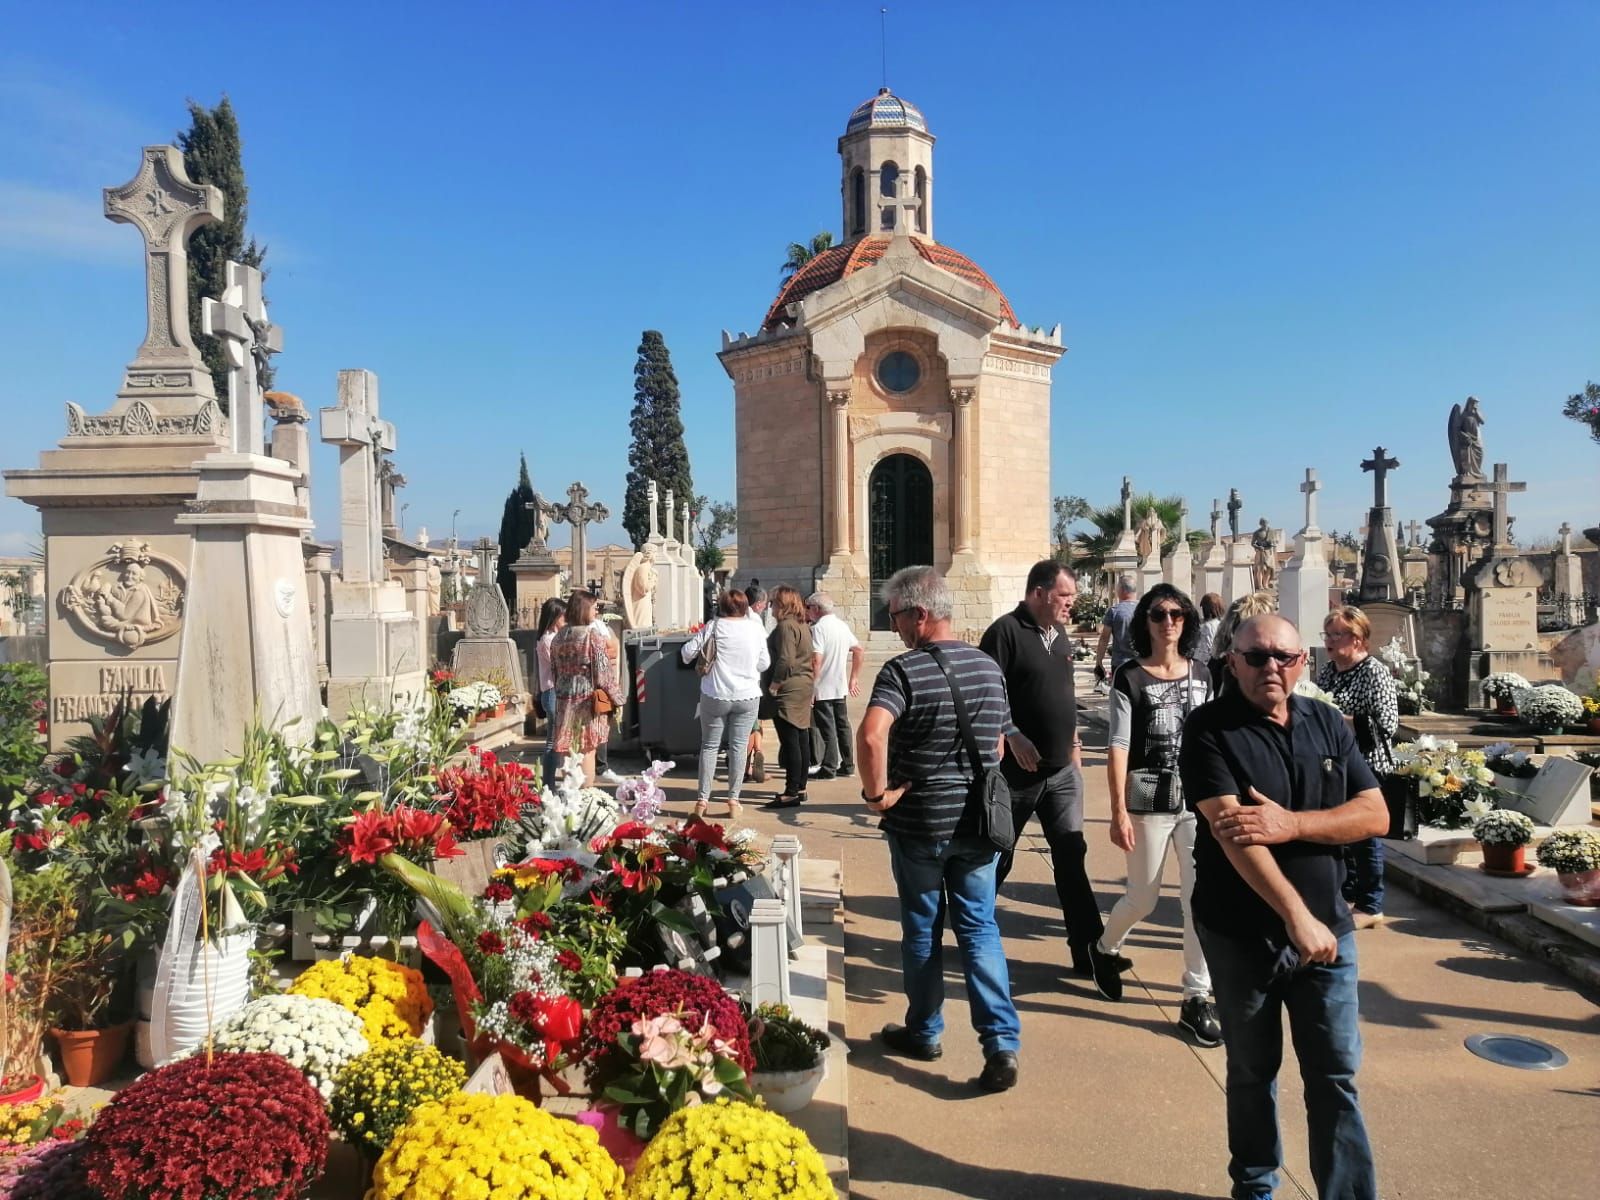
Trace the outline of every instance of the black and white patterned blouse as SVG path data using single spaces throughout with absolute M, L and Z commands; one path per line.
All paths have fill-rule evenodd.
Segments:
M 1388 774 L 1394 767 L 1393 742 L 1399 723 L 1397 692 L 1393 676 L 1386 666 L 1374 656 L 1369 655 L 1347 670 L 1340 672 L 1330 660 L 1318 674 L 1317 684 L 1331 697 L 1342 712 L 1355 719 L 1357 741 L 1368 763 L 1376 774 Z

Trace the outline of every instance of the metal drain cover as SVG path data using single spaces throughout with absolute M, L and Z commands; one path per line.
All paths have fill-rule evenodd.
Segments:
M 1474 1054 L 1496 1064 L 1524 1070 L 1556 1070 L 1568 1064 L 1568 1056 L 1558 1048 L 1536 1039 L 1517 1034 L 1497 1033 L 1473 1034 L 1464 1040 L 1466 1048 Z

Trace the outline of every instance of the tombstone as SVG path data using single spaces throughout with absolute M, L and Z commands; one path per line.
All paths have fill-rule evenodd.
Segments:
M 682 569 L 679 575 L 679 584 L 681 591 L 679 606 L 680 628 L 698 623 L 701 606 L 702 584 L 696 561 L 693 513 L 686 505 L 682 514 L 683 535 L 680 539 L 680 558 Z
M 380 458 L 396 446 L 394 426 L 380 417 L 377 376 L 367 370 L 341 370 L 338 375 L 338 406 L 321 409 L 321 439 L 340 448 L 341 565 L 332 587 L 329 658 L 328 710 L 337 722 L 357 708 L 385 711 L 412 703 L 421 695 L 429 662 L 417 620 L 408 606 L 404 586 L 389 579 L 383 553 Z
M 1321 646 L 1322 623 L 1328 611 L 1331 581 L 1322 532 L 1317 522 L 1317 495 L 1322 486 L 1314 469 L 1307 468 L 1300 489 L 1305 497 L 1305 524 L 1296 536 L 1293 556 L 1285 566 L 1278 584 L 1279 608 L 1283 616 L 1298 628 L 1303 647 Z
M 1103 570 L 1107 576 L 1108 590 L 1114 599 L 1116 579 L 1125 574 L 1133 576 L 1137 584 L 1139 561 L 1136 533 L 1133 527 L 1132 512 L 1132 487 L 1130 477 L 1124 475 L 1120 495 L 1122 507 L 1122 527 L 1104 561 Z
M 264 452 L 258 367 L 281 343 L 276 329 L 268 322 L 258 269 L 228 261 L 223 300 L 204 299 L 202 310 L 203 331 L 220 339 L 230 359 L 229 398 L 233 435 L 230 449 L 215 451 L 199 461 L 197 496 L 175 522 L 193 531 L 171 727 L 171 746 L 207 763 L 241 753 L 250 724 L 259 719 L 300 744 L 310 739 L 321 710 L 310 609 L 305 586 L 303 534 L 313 526 L 308 512 L 295 501 L 303 471 Z
M 145 147 L 138 172 L 127 184 L 103 192 L 106 218 L 135 226 L 143 238 L 146 275 L 143 305 L 148 329 L 133 361 L 124 369 L 114 403 L 103 415 L 89 415 L 77 402 L 66 405 L 66 433 L 56 449 L 42 452 L 38 468 L 6 470 L 7 492 L 40 510 L 48 586 L 44 627 L 48 656 L 50 749 L 62 750 L 71 738 L 89 733 L 88 717 L 106 714 L 129 693 L 135 702 L 169 697 L 175 684 L 180 633 L 186 608 L 192 531 L 174 523 L 200 486 L 196 460 L 228 444 L 228 427 L 189 329 L 187 241 L 191 233 L 223 216 L 221 191 L 188 180 L 180 152 L 173 146 Z
M 1572 549 L 1572 530 L 1569 523 L 1563 522 L 1559 530 L 1559 544 L 1552 561 L 1552 584 L 1559 617 L 1566 623 L 1574 626 L 1584 624 L 1586 617 L 1583 599 L 1587 591 L 1583 580 L 1581 562 Z
M 1188 538 L 1187 517 L 1189 512 L 1186 500 L 1180 500 L 1177 535 L 1171 553 L 1166 556 L 1162 565 L 1162 577 L 1164 581 L 1188 593 L 1198 602 L 1198 597 L 1193 597 L 1194 560 Z
M 477 580 L 467 598 L 465 608 L 466 635 L 454 647 L 452 669 L 458 679 L 477 680 L 493 675 L 509 679 L 515 692 L 526 693 L 527 687 L 521 656 L 510 636 L 510 613 L 496 578 L 497 544 L 488 538 L 480 538 L 472 548 L 478 556 Z
M 534 525 L 533 536 L 510 567 L 515 581 L 516 606 L 519 613 L 530 611 L 536 616 L 546 600 L 562 596 L 560 569 L 548 546 L 549 530 L 558 508 L 536 492 L 533 498 L 523 506 L 533 515 Z
M 1504 795 L 1502 806 L 1523 812 L 1538 824 L 1555 827 L 1572 826 L 1588 826 L 1592 821 L 1589 781 L 1594 769 L 1567 757 L 1551 756 L 1542 765 L 1523 791 Z
M 1223 544 L 1224 557 L 1221 593 L 1225 603 L 1230 605 L 1236 600 L 1254 591 L 1253 574 L 1255 555 L 1250 543 L 1250 535 L 1241 533 L 1239 527 L 1243 504 L 1238 488 L 1231 488 L 1227 506 L 1229 533 Z
M 646 545 L 654 550 L 653 564 L 657 577 L 653 615 L 656 628 L 663 630 L 681 630 L 698 621 L 701 604 L 699 578 L 692 561 L 692 550 L 686 555 L 683 545 L 676 536 L 675 497 L 669 489 L 664 496 L 664 526 L 658 530 L 655 524 L 656 504 L 661 491 L 654 480 L 647 484 L 647 496 L 650 502 L 651 526 Z
M 1484 706 L 1481 681 L 1494 672 L 1514 671 L 1532 679 L 1541 676 L 1537 615 L 1537 592 L 1541 580 L 1538 572 L 1510 542 L 1509 495 L 1526 490 L 1525 483 L 1508 481 L 1506 463 L 1496 463 L 1493 481 L 1481 486 L 1492 498 L 1492 542 L 1480 560 L 1468 569 L 1463 578 L 1467 604 L 1469 661 L 1466 702 L 1471 708 Z
M 1195 566 L 1195 592 L 1199 597 L 1211 592 L 1220 595 L 1223 591 L 1226 562 L 1226 554 L 1219 530 L 1223 512 L 1219 500 L 1214 499 L 1210 517 L 1210 542 L 1202 559 Z

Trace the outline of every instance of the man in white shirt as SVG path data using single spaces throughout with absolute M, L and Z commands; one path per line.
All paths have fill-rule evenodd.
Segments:
M 746 618 L 756 623 L 770 633 L 775 624 L 768 613 L 769 601 L 767 591 L 753 582 L 746 590 L 748 606 Z
M 807 599 L 807 614 L 812 626 L 814 693 L 813 729 L 820 732 L 822 747 L 816 778 L 827 779 L 854 774 L 853 741 L 847 710 L 848 697 L 859 695 L 859 677 L 865 657 L 864 649 L 846 623 L 834 613 L 834 603 L 825 592 L 815 592 Z

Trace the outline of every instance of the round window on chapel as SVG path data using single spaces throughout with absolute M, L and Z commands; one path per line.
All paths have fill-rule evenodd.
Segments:
M 915 357 L 906 351 L 895 350 L 884 356 L 880 361 L 877 368 L 877 380 L 888 391 L 898 393 L 908 392 L 915 388 L 920 378 L 920 367 Z

